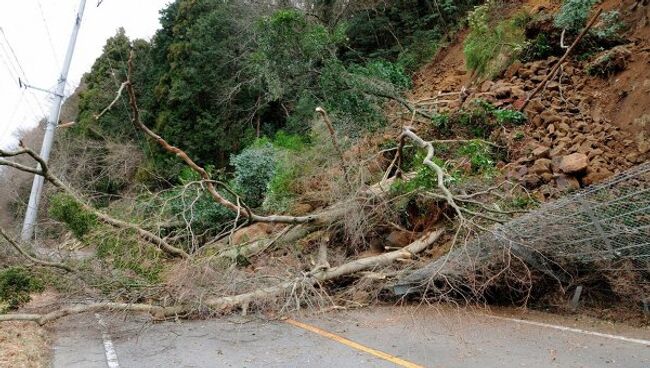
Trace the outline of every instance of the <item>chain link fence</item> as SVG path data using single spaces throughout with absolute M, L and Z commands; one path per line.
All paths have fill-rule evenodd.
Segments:
M 593 273 L 624 270 L 629 284 L 630 273 L 634 274 L 632 282 L 641 285 L 627 285 L 633 288 L 648 288 L 650 279 L 650 161 L 615 176 L 604 183 L 573 193 L 483 233 L 463 246 L 458 245 L 446 256 L 440 258 L 423 268 L 413 272 L 400 279 L 393 289 L 399 296 L 424 289 L 447 293 L 451 289 L 475 293 L 487 287 L 480 283 L 500 280 L 510 282 L 503 276 L 516 273 L 511 268 L 514 263 L 524 264 L 529 271 L 537 271 L 561 282 L 576 275 L 567 270 L 567 266 L 578 265 L 582 273 Z

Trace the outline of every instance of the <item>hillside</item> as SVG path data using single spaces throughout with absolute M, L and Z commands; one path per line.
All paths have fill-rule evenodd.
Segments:
M 319 310 L 399 301 L 392 287 L 413 270 L 431 263 L 442 267 L 405 299 L 416 301 L 506 305 L 569 312 L 567 301 L 578 285 L 586 288 L 580 311 L 635 324 L 648 324 L 642 308 L 650 291 L 647 243 L 604 252 L 591 243 L 580 249 L 540 249 L 509 239 L 473 254 L 472 242 L 486 234 L 497 234 L 505 223 L 650 161 L 650 114 L 650 10 L 643 2 L 574 0 L 482 1 L 394 2 L 318 2 L 262 2 L 253 8 L 246 1 L 176 0 L 161 12 L 162 27 L 151 41 L 130 40 L 122 29 L 111 39 L 67 107 L 77 124 L 59 133 L 55 153 L 45 174 L 50 183 L 34 244 L 18 244 L 9 230 L 4 237 L 14 249 L 29 248 L 49 258 L 38 268 L 26 268 L 15 252 L 0 275 L 27 280 L 23 289 L 0 294 L 7 311 L 20 307 L 35 290 L 56 289 L 63 314 L 110 309 L 150 312 L 153 319 L 198 318 L 250 310 L 272 316 L 300 309 Z M 618 233 L 647 236 L 647 183 L 639 179 L 636 201 L 623 204 L 630 219 Z M 12 209 L 25 204 L 24 190 L 13 189 Z M 61 316 L 35 314 L 27 318 L 44 324 Z M 467 257 L 458 263 L 446 261 L 464 249 Z M 596 258 L 577 258 L 582 253 L 598 253 Z M 619 214 L 596 213 L 611 220 Z M 64 309 L 83 300 L 82 308 Z

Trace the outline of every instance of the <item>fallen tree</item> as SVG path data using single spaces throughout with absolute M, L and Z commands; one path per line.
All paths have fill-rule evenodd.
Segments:
M 445 231 L 437 230 L 426 235 L 402 249 L 377 256 L 359 259 L 333 268 L 317 268 L 312 271 L 296 277 L 292 280 L 283 282 L 274 286 L 259 289 L 238 295 L 209 298 L 203 301 L 201 304 L 214 312 L 227 311 L 237 307 L 246 309 L 250 306 L 279 296 L 294 289 L 297 285 L 312 286 L 318 283 L 334 280 L 344 276 L 387 266 L 399 260 L 408 259 L 422 252 L 436 242 Z M 191 314 L 193 307 L 189 306 L 178 306 L 166 307 L 147 304 L 136 304 L 105 302 L 95 303 L 66 307 L 44 314 L 8 314 L 0 315 L 0 322 L 7 321 L 30 321 L 43 325 L 67 316 L 82 313 L 104 311 L 141 312 L 149 312 L 157 318 L 161 318 Z

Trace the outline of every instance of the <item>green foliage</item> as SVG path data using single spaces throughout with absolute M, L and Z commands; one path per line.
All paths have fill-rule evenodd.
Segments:
M 337 129 L 355 137 L 367 131 L 372 131 L 384 125 L 386 120 L 383 114 L 382 104 L 386 96 L 399 96 L 406 87 L 410 86 L 410 78 L 406 76 L 403 68 L 397 65 L 386 62 L 371 62 L 365 65 L 355 65 L 348 68 L 341 61 L 332 61 L 323 68 L 319 81 L 320 93 L 324 107 L 332 116 Z
M 7 310 L 16 308 L 25 303 L 29 302 L 30 298 L 30 293 L 42 291 L 43 287 L 42 282 L 34 277 L 26 270 L 20 267 L 10 267 L 0 271 L 0 313 L 3 313 Z
M 541 33 L 534 39 L 527 42 L 524 51 L 523 51 L 520 59 L 526 62 L 530 61 L 539 60 L 545 59 L 553 55 L 554 49 L 550 44 L 548 38 L 545 34 Z
M 235 189 L 243 198 L 245 202 L 252 207 L 257 207 L 261 205 L 268 190 L 269 184 L 273 178 L 276 166 L 275 151 L 272 145 L 266 141 L 247 148 L 237 155 L 232 156 L 231 163 L 235 167 L 234 178 L 234 183 Z
M 495 3 L 488 3 L 477 7 L 469 16 L 469 24 L 470 32 L 464 42 L 464 51 L 467 67 L 481 76 L 487 78 L 493 78 L 502 72 L 523 49 L 525 45 L 525 25 L 530 17 L 525 13 L 518 14 L 511 19 L 501 20 L 495 20 Z
M 597 38 L 602 39 L 612 39 L 617 38 L 620 32 L 624 29 L 624 25 L 620 18 L 620 12 L 613 10 L 601 14 L 599 26 L 593 29 L 592 32 Z
M 160 281 L 160 273 L 162 272 L 164 265 L 163 255 L 152 247 L 148 245 L 142 245 L 138 243 L 136 234 L 132 232 L 115 232 L 110 229 L 99 229 L 87 235 L 86 242 L 95 246 L 97 252 L 97 256 L 107 262 L 115 269 L 131 271 L 148 282 L 153 283 Z
M 444 135 L 450 135 L 457 130 L 464 130 L 472 136 L 478 138 L 488 138 L 490 134 L 495 128 L 506 125 L 523 125 L 527 120 L 526 115 L 515 110 L 497 108 L 487 101 L 480 99 L 475 99 L 467 107 L 451 115 L 443 114 L 434 116 L 432 123 L 437 128 L 438 132 Z
M 495 161 L 490 146 L 484 143 L 476 141 L 472 141 L 465 144 L 458 149 L 458 154 L 469 158 L 473 173 L 491 175 L 495 172 Z
M 81 239 L 98 225 L 98 221 L 95 215 L 87 211 L 76 201 L 68 195 L 64 194 L 57 194 L 50 199 L 49 210 L 49 215 L 56 220 L 65 223 L 68 228 L 77 238 Z
M 560 10 L 556 15 L 554 20 L 555 26 L 573 33 L 577 33 L 585 26 L 592 8 L 596 4 L 597 0 L 565 0 Z
M 516 208 L 517 209 L 528 209 L 536 207 L 539 203 L 529 196 L 520 196 L 515 198 L 512 201 L 512 207 Z
M 496 120 L 498 124 L 503 125 L 521 125 L 527 123 L 527 116 L 523 113 L 519 111 L 507 109 L 495 109 L 492 113 Z
M 171 217 L 187 223 L 195 233 L 204 233 L 208 231 L 217 232 L 221 230 L 226 222 L 234 218 L 232 212 L 214 201 L 212 197 L 204 191 L 197 188 L 188 189 L 183 186 L 179 186 L 166 191 L 163 197 L 163 212 Z M 220 193 L 226 197 L 229 196 L 225 193 Z
M 308 141 L 306 137 L 300 135 L 287 133 L 281 130 L 276 133 L 272 142 L 273 147 L 278 149 L 282 149 L 294 151 L 299 151 L 303 149 L 308 145 Z
M 362 6 L 360 10 L 352 14 L 347 20 L 347 36 L 349 40 L 349 47 L 342 50 L 342 60 L 346 62 L 364 62 L 368 60 L 386 60 L 400 63 L 409 73 L 414 71 L 433 56 L 445 35 L 453 32 L 458 22 L 469 8 L 481 2 L 477 0 L 439 0 L 434 3 L 416 0 L 403 0 L 388 4 L 380 2 L 373 6 Z

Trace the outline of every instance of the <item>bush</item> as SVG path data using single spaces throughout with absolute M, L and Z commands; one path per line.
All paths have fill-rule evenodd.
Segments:
M 586 24 L 591 10 L 597 1 L 598 0 L 565 0 L 560 10 L 555 17 L 554 24 L 561 29 L 565 29 L 570 32 L 575 33 L 579 32 Z
M 50 199 L 49 214 L 55 220 L 65 223 L 70 231 L 79 239 L 83 238 L 86 234 L 94 228 L 98 223 L 96 216 L 82 208 L 82 206 L 70 196 L 65 194 L 57 194 Z
M 268 190 L 268 186 L 274 175 L 276 166 L 275 150 L 270 142 L 263 140 L 245 149 L 239 154 L 231 157 L 231 164 L 235 167 L 234 180 L 235 190 L 242 196 L 247 205 L 254 207 L 259 207 L 262 203 Z
M 503 71 L 523 49 L 525 42 L 525 25 L 530 17 L 525 13 L 520 13 L 511 19 L 496 21 L 492 19 L 494 11 L 492 3 L 488 3 L 475 8 L 469 15 L 469 24 L 470 32 L 464 42 L 464 51 L 467 67 L 481 76 L 487 78 L 493 78 Z
M 4 312 L 5 309 L 14 309 L 27 302 L 31 299 L 29 293 L 43 291 L 43 284 L 38 280 L 30 275 L 25 269 L 18 267 L 13 267 L 0 271 L 0 312 Z
M 601 14 L 600 18 L 601 22 L 592 32 L 595 36 L 601 39 L 613 39 L 617 37 L 619 33 L 624 29 L 624 25 L 620 19 L 620 13 L 617 11 L 611 11 Z
M 527 122 L 527 116 L 523 113 L 515 110 L 505 109 L 497 109 L 492 112 L 498 124 L 503 125 L 509 124 L 516 125 L 521 125 Z
M 490 147 L 486 144 L 477 141 L 473 141 L 465 144 L 458 149 L 458 155 L 467 156 L 471 163 L 473 173 L 482 174 L 491 174 L 494 170 L 495 161 L 494 161 Z

